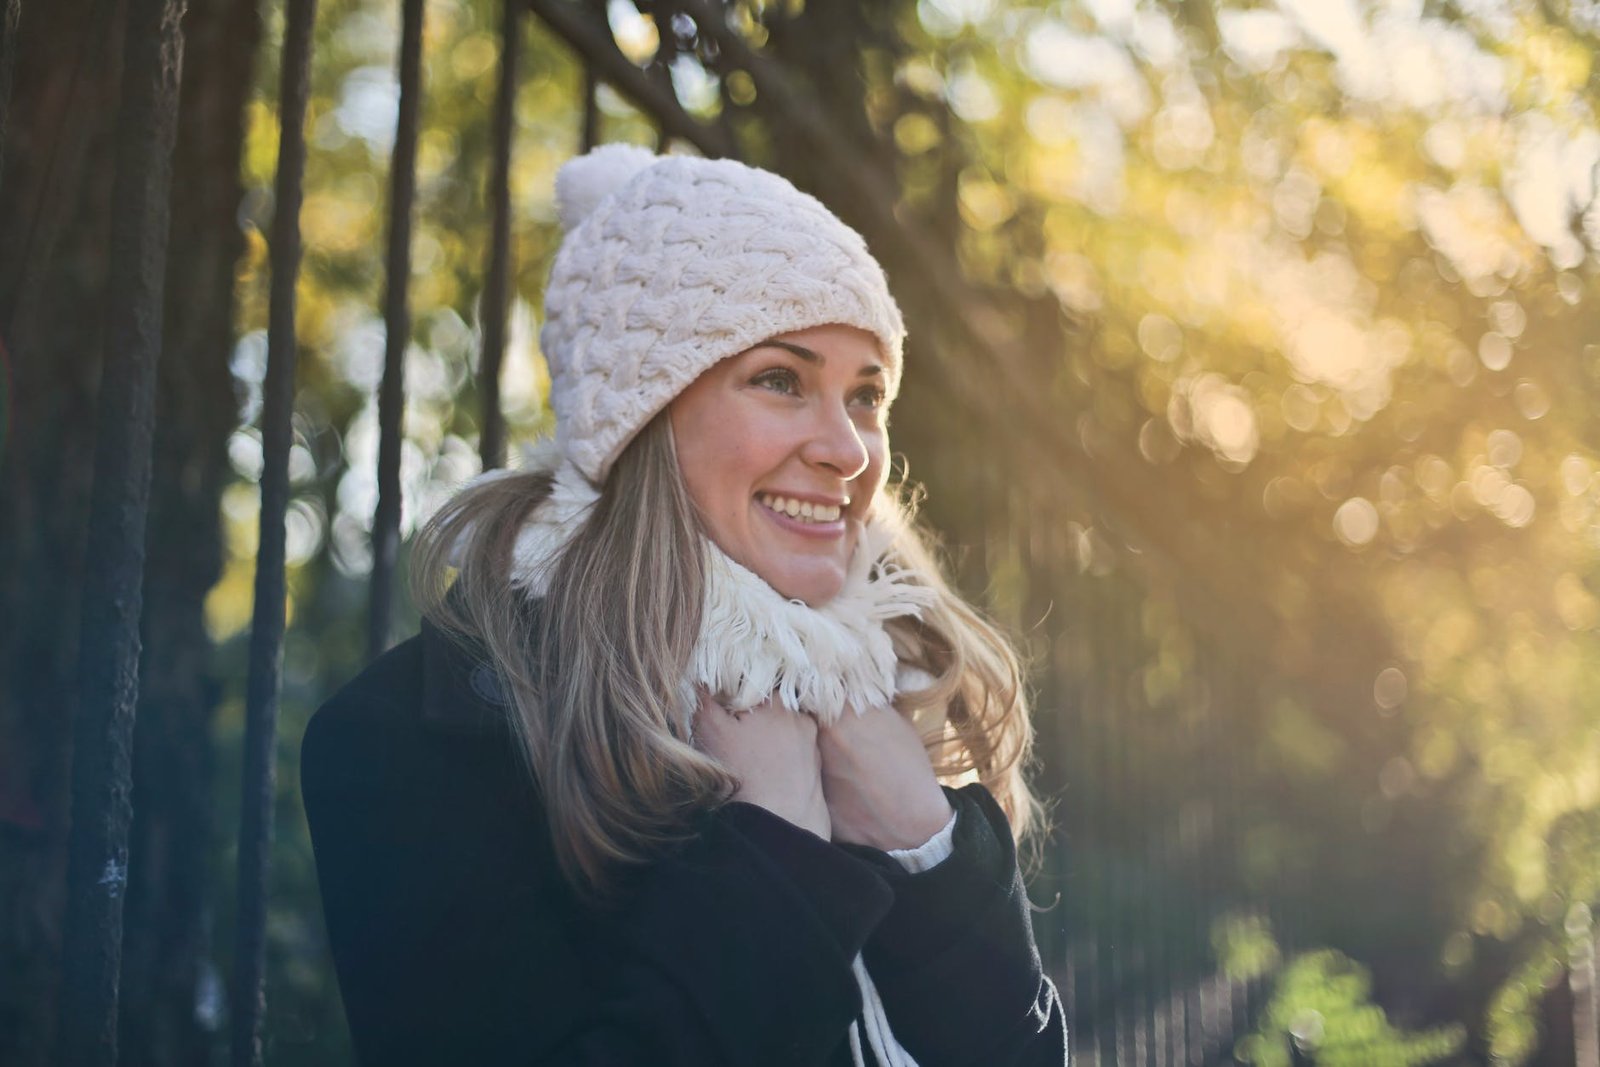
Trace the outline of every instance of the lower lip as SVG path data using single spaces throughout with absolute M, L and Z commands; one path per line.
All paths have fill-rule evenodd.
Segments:
M 819 540 L 831 540 L 842 536 L 846 531 L 846 524 L 843 516 L 839 519 L 828 522 L 803 522 L 797 518 L 773 510 L 757 501 L 754 505 L 771 520 L 782 528 L 802 536 Z

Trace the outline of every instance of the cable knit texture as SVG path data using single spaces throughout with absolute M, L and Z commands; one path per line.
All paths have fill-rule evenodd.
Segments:
M 539 336 L 551 373 L 551 399 L 561 450 L 592 483 L 601 484 L 619 453 L 650 418 L 711 365 L 778 334 L 837 322 L 876 334 L 890 371 L 889 400 L 897 388 L 905 330 L 882 270 L 860 237 L 817 200 L 776 174 L 731 161 L 679 156 L 659 157 L 632 145 L 607 145 L 565 164 L 556 178 L 557 207 L 567 235 L 554 263 L 545 296 L 546 321 Z

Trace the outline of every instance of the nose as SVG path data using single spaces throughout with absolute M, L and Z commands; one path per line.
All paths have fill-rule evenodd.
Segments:
M 843 405 L 826 404 L 819 406 L 811 433 L 801 451 L 802 458 L 810 465 L 824 469 L 849 482 L 864 472 L 870 460 L 869 452 L 854 422 Z

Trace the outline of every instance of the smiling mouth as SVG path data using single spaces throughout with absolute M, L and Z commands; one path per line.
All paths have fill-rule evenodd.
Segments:
M 776 513 L 802 523 L 821 524 L 837 522 L 842 512 L 840 505 L 816 504 L 806 501 L 801 501 L 772 494 L 761 493 L 755 498 L 763 506 Z

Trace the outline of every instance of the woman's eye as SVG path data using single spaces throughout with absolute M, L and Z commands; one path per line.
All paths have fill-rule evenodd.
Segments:
M 857 394 L 857 398 L 867 407 L 877 409 L 883 405 L 885 398 L 885 393 L 881 388 L 873 387 L 861 389 Z
M 791 395 L 798 391 L 798 379 L 794 373 L 785 369 L 774 369 L 762 373 L 754 379 L 755 384 L 784 395 Z

